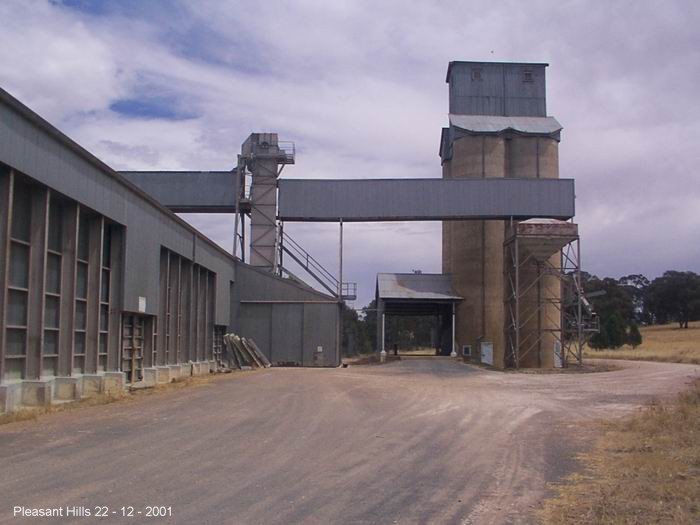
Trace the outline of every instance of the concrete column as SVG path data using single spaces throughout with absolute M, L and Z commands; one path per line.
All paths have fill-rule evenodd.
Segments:
M 77 267 L 76 259 L 77 255 L 79 208 L 75 202 L 64 206 L 62 221 L 62 235 L 61 300 L 59 327 L 59 342 L 58 375 L 63 376 L 72 376 L 75 330 L 74 324 L 75 306 L 75 291 Z
M 505 285 L 503 269 L 504 261 L 503 245 L 505 240 L 505 221 L 498 221 L 492 220 L 483 222 L 482 241 L 482 261 L 481 265 L 483 286 L 481 303 L 482 313 L 482 324 L 480 337 L 472 343 L 472 348 L 478 348 L 481 341 L 489 341 L 493 343 L 493 365 L 498 368 L 503 368 L 505 364 L 505 314 L 504 303 Z M 506 165 L 506 146 L 507 140 L 503 137 L 484 137 L 484 178 L 501 178 L 507 176 Z
M 454 221 L 442 221 L 442 274 L 452 274 L 452 269 L 451 238 L 452 234 L 451 229 Z M 450 168 L 452 162 L 448 160 L 443 163 L 442 168 L 442 175 L 443 179 L 447 179 L 451 178 Z
M 554 350 L 557 339 L 556 335 L 562 326 L 561 313 L 552 299 L 561 300 L 561 282 L 555 275 L 545 275 L 542 281 L 542 294 L 546 302 L 543 309 L 543 332 L 540 358 L 541 366 L 545 368 L 554 367 Z M 539 178 L 559 178 L 558 146 L 559 142 L 553 139 L 545 138 L 540 138 L 538 151 L 539 165 Z M 552 267 L 562 267 L 561 253 L 556 253 L 547 261 Z
M 42 355 L 44 336 L 45 275 L 46 271 L 46 249 L 48 230 L 49 192 L 48 188 L 32 188 L 31 197 L 31 220 L 29 276 L 26 361 L 25 366 L 25 379 L 40 379 L 42 374 Z
M 4 171 L 0 167 L 0 385 L 4 380 L 6 325 L 5 314 L 7 306 L 7 286 L 8 282 L 10 222 L 12 203 L 13 174 L 10 170 Z M 3 410 L 4 403 L 0 402 L 0 410 Z
M 539 178 L 539 160 L 538 149 L 540 137 L 520 137 L 516 136 L 507 140 L 510 145 L 508 159 L 508 176 L 520 178 Z
M 442 238 L 450 244 L 449 254 L 451 263 L 442 266 L 451 270 L 455 291 L 465 299 L 457 305 L 455 315 L 456 322 L 455 339 L 458 346 L 467 344 L 476 349 L 479 340 L 483 339 L 494 342 L 494 364 L 502 367 L 505 341 L 503 330 L 504 324 L 503 296 L 504 292 L 503 259 L 504 221 L 453 221 L 449 228 L 449 239 Z M 453 156 L 449 163 L 449 172 L 452 178 L 492 178 L 505 176 L 506 162 L 506 150 L 504 137 L 480 136 L 466 136 L 455 141 L 453 145 Z

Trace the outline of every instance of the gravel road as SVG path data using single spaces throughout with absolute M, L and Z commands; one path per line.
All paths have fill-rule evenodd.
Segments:
M 585 446 L 588 420 L 622 415 L 656 396 L 672 395 L 700 373 L 699 366 L 660 363 L 616 362 L 623 370 L 586 374 L 525 374 L 488 371 L 443 358 L 411 358 L 381 366 L 354 366 L 344 369 L 272 369 L 221 376 L 203 385 L 161 392 L 110 405 L 76 410 L 0 427 L 0 523 L 105 523 L 260 524 L 531 523 L 533 509 L 547 493 L 547 482 L 556 481 L 576 467 L 572 455 Z M 13 518 L 13 507 L 48 508 L 86 507 L 91 517 Z M 172 516 L 165 518 L 145 517 L 147 505 L 171 507 Z M 97 506 L 108 507 L 108 517 L 94 517 Z M 123 517 L 121 507 L 134 507 L 134 517 Z

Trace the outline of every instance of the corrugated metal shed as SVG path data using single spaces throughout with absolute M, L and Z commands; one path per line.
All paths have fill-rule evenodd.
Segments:
M 442 274 L 404 273 L 378 273 L 377 278 L 377 293 L 379 298 L 383 300 L 399 299 L 404 300 L 439 300 L 454 301 L 463 299 L 453 290 L 451 276 Z
M 459 115 L 451 114 L 449 117 L 450 125 L 462 130 L 475 133 L 500 133 L 509 130 L 525 134 L 550 135 L 557 135 L 563 128 L 559 122 L 553 117 L 504 116 L 474 115 Z
M 284 179 L 279 181 L 279 218 L 288 221 L 338 221 L 341 217 L 345 221 L 388 221 L 486 219 L 524 219 L 536 217 L 567 219 L 574 216 L 575 208 L 574 180 L 570 179 L 377 179 L 355 180 L 320 180 Z
M 239 262 L 236 273 L 238 279 L 234 288 L 232 311 L 235 331 L 247 337 L 252 337 L 269 360 L 275 365 L 322 366 L 331 367 L 340 365 L 340 353 L 337 345 L 338 325 L 340 317 L 340 304 L 337 299 L 290 280 L 281 278 L 270 273 Z

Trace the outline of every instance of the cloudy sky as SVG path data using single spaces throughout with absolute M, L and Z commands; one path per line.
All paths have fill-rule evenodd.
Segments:
M 581 1 L 477 2 L 347 1 L 69 0 L 1 0 L 0 5 L 0 85 L 116 169 L 231 169 L 243 141 L 251 131 L 274 131 L 297 144 L 297 165 L 286 168 L 283 177 L 305 178 L 439 177 L 438 140 L 447 119 L 446 67 L 450 60 L 548 61 L 548 111 L 564 125 L 560 150 L 560 176 L 577 179 L 577 220 L 581 227 L 585 269 L 599 275 L 619 276 L 637 272 L 653 277 L 668 269 L 700 271 L 700 102 L 700 1 Z M 348 224 L 345 231 L 345 277 L 360 283 L 360 306 L 371 298 L 377 271 L 440 271 L 440 223 Z M 284 228 L 331 269 L 337 268 L 337 225 L 297 224 Z M 230 250 L 233 221 L 229 216 L 190 216 L 185 218 Z

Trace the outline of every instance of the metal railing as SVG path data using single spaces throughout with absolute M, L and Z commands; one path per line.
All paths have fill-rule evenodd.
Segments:
M 346 300 L 355 300 L 357 297 L 357 282 L 343 282 L 341 286 L 341 290 L 342 298 Z
M 355 300 L 357 295 L 357 282 L 346 282 L 340 283 L 338 279 L 293 239 L 286 233 L 282 230 L 279 237 L 280 241 L 279 246 L 281 251 L 287 255 L 306 271 L 310 275 L 327 291 L 335 297 L 338 297 L 339 291 L 342 299 L 351 300 Z M 281 266 L 281 271 L 288 271 Z
M 284 156 L 285 163 L 289 164 L 293 164 L 295 160 L 295 143 L 291 141 L 278 141 L 277 145 L 280 152 Z

